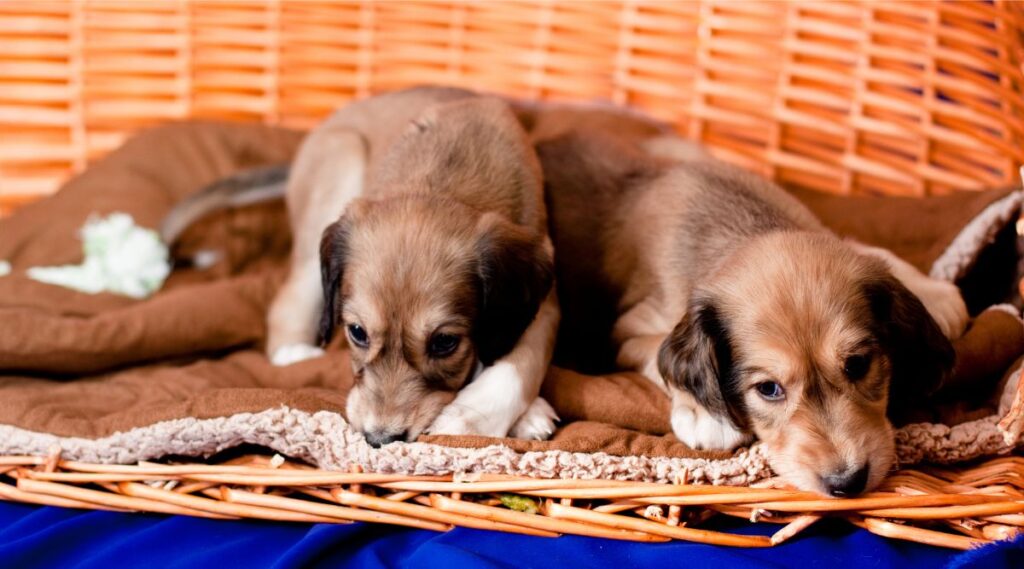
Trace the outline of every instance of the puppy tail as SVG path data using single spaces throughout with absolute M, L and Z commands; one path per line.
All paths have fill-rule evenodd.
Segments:
M 160 229 L 160 238 L 170 248 L 192 224 L 210 214 L 225 209 L 263 203 L 283 198 L 290 170 L 290 164 L 275 165 L 244 170 L 222 179 L 216 181 L 177 204 L 163 220 Z

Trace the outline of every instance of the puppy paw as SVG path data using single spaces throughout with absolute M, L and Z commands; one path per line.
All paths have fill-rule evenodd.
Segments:
M 289 344 L 279 348 L 272 354 L 271 359 L 272 364 L 279 367 L 287 366 L 302 361 L 322 356 L 325 352 L 321 348 L 306 344 Z
M 713 415 L 701 406 L 675 405 L 672 410 L 671 419 L 674 434 L 682 442 L 691 448 L 698 450 L 730 450 L 747 443 L 752 439 L 751 435 L 736 429 L 728 418 Z
M 961 336 L 967 325 L 969 317 L 967 308 L 958 287 L 951 283 L 931 279 L 927 279 L 915 284 L 913 290 L 948 339 L 953 340 Z
M 559 419 L 553 408 L 541 397 L 537 397 L 526 411 L 513 426 L 509 434 L 513 438 L 529 440 L 547 440 L 555 432 L 555 424 Z
M 427 430 L 428 434 L 439 435 L 474 435 L 497 436 L 502 435 L 488 435 L 483 432 L 486 427 L 486 417 L 467 406 L 453 403 L 445 407 Z

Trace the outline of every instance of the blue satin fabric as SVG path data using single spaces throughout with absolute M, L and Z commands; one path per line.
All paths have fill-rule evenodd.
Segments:
M 333 525 L 209 520 L 177 516 L 94 512 L 0 502 L 0 568 L 57 567 L 100 568 L 125 567 L 238 568 L 281 567 L 438 568 L 556 568 L 585 567 L 617 569 L 632 567 L 698 568 L 761 567 L 839 568 L 850 567 L 909 569 L 915 567 L 940 567 L 959 559 L 965 567 L 991 562 L 1003 566 L 1005 555 L 986 556 L 974 551 L 975 558 L 965 559 L 952 552 L 921 545 L 883 539 L 838 521 L 819 523 L 793 541 L 773 549 L 736 549 L 686 543 L 644 544 L 568 536 L 555 539 L 530 537 L 458 528 L 446 534 L 367 524 Z M 779 526 L 741 527 L 742 532 L 769 534 Z M 1024 544 L 1017 544 L 1018 555 Z

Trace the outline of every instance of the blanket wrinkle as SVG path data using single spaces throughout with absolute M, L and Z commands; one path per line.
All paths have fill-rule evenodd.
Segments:
M 178 246 L 184 250 L 221 249 L 225 256 L 208 270 L 180 269 L 173 272 L 159 293 L 140 301 L 105 294 L 87 295 L 33 282 L 16 272 L 0 280 L 0 453 L 39 454 L 58 444 L 69 458 L 99 462 L 131 463 L 167 455 L 209 455 L 243 443 L 254 444 L 331 469 L 358 464 L 372 471 L 414 474 L 485 472 L 551 477 L 670 481 L 684 474 L 693 482 L 746 485 L 770 475 L 760 444 L 734 453 L 694 451 L 671 435 L 668 399 L 660 388 L 637 373 L 622 372 L 593 377 L 556 367 L 549 372 L 542 391 L 564 422 L 550 441 L 434 436 L 373 450 L 344 420 L 345 396 L 352 382 L 347 351 L 337 344 L 322 357 L 278 369 L 262 354 L 266 310 L 286 269 L 291 236 L 285 209 L 278 203 L 227 210 L 200 221 L 186 232 Z M 0 222 L 0 256 L 16 267 L 80 263 L 80 247 L 73 235 L 89 216 L 124 210 L 145 226 L 154 227 L 175 202 L 239 168 L 288 162 L 301 142 L 301 133 L 266 126 L 201 123 L 174 124 L 144 132 L 70 182 L 57 195 L 21 209 Z M 970 269 L 971 249 L 983 247 L 992 224 L 1006 223 L 1023 202 L 1019 192 L 993 191 L 921 199 L 846 197 L 794 192 L 839 234 L 889 248 L 926 271 L 942 258 L 958 271 Z M 1003 451 L 993 417 L 981 419 L 955 408 L 940 416 L 952 426 L 912 424 L 898 431 L 897 442 L 902 462 L 955 461 Z M 1001 309 L 983 313 L 956 347 L 962 362 L 957 376 L 977 390 L 1004 375 L 1007 366 L 1024 352 L 1024 330 L 1018 316 Z

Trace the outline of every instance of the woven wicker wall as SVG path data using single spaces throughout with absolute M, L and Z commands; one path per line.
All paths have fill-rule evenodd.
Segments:
M 307 127 L 350 98 L 417 83 L 449 83 L 533 98 L 610 101 L 637 106 L 678 125 L 681 132 L 703 139 L 724 157 L 783 180 L 835 192 L 923 195 L 1015 181 L 1016 167 L 1024 158 L 1024 106 L 1020 34 L 1024 9 L 1006 2 L 862 3 L 696 1 L 692 2 L 617 1 L 613 2 L 215 2 L 180 0 L 55 2 L 0 0 L 0 208 L 52 191 L 60 181 L 121 143 L 127 134 L 145 125 L 191 117 L 238 119 Z

